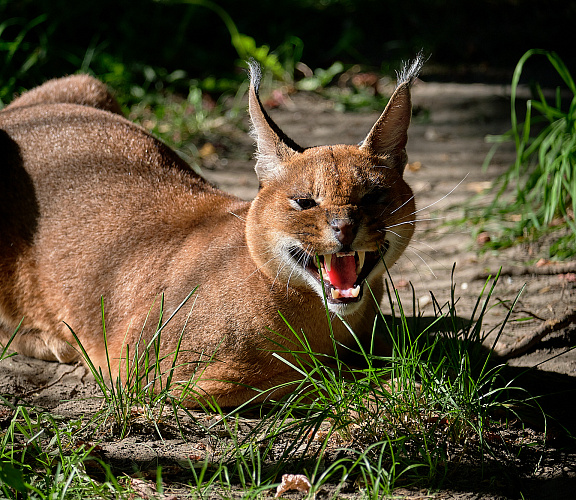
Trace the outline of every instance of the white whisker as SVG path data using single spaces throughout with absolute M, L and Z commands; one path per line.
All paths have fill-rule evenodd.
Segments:
M 265 266 L 276 259 L 280 258 L 280 256 L 276 255 L 274 255 L 274 256 L 260 266 L 256 267 L 254 271 L 245 277 L 241 282 L 242 283 L 247 280 Z M 271 252 L 266 252 L 269 253 Z
M 468 176 L 470 174 L 466 174 L 464 178 L 453 188 L 447 194 L 443 196 L 439 199 L 425 207 L 422 208 L 418 210 L 409 215 L 413 215 L 423 211 L 435 205 L 445 199 L 457 189 L 465 180 Z
M 401 239 L 410 239 L 405 237 L 404 237 L 394 231 L 389 230 L 387 231 L 395 235 L 396 236 Z
M 402 208 L 407 204 L 414 199 L 414 195 L 413 194 L 410 198 L 401 205 L 391 212 L 391 214 L 393 214 Z M 411 213 L 410 215 L 412 215 Z
M 407 248 L 422 261 L 426 266 L 435 279 L 438 279 L 437 275 L 434 272 L 430 266 L 422 256 L 410 246 Z M 408 256 L 406 256 L 412 263 L 419 273 L 420 274 L 418 267 L 416 266 Z
M 442 220 L 446 218 L 444 217 L 435 217 L 433 218 L 415 219 L 408 221 L 400 222 L 386 227 L 386 230 L 387 229 L 399 226 L 406 224 L 414 224 L 419 222 L 428 221 Z
M 412 242 L 410 243 L 415 243 L 423 245 L 433 252 L 437 252 L 437 250 L 429 244 L 424 241 L 416 240 L 413 237 L 410 241 Z M 414 245 L 409 245 L 409 247 L 413 246 Z
M 214 245 L 210 245 L 209 249 L 205 251 L 216 250 L 224 250 L 231 249 L 246 248 L 249 246 L 245 245 L 217 245 L 219 246 Z
M 271 291 L 272 290 L 276 282 L 279 277 L 281 272 L 289 265 L 292 265 L 292 263 L 288 261 L 284 260 L 283 259 L 281 264 L 277 269 L 276 275 L 273 280 L 270 286 Z M 289 282 L 291 274 L 290 274 L 288 278 L 288 282 Z
M 234 213 L 235 212 L 228 211 L 228 213 L 234 216 L 240 220 L 244 222 L 246 222 L 246 219 Z
M 294 262 L 295 261 L 290 262 L 291 269 L 289 274 L 287 280 L 286 286 L 287 292 L 289 291 L 290 281 L 293 274 L 297 268 L 297 266 L 301 265 L 304 266 L 304 261 L 306 257 L 306 255 L 302 250 L 302 253 L 299 252 L 298 259 Z M 286 265 L 288 265 L 288 262 L 286 262 Z

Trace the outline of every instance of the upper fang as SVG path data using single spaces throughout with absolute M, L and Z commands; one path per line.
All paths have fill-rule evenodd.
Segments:
M 363 267 L 365 260 L 365 251 L 359 251 L 357 252 L 358 258 L 358 260 L 356 268 L 356 274 L 359 275 Z

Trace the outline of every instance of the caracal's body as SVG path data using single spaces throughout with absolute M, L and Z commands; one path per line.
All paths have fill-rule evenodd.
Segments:
M 132 354 L 138 342 L 148 341 L 157 328 L 161 306 L 165 322 L 194 288 L 196 292 L 161 332 L 161 356 L 180 349 L 174 380 L 196 379 L 198 394 L 226 406 L 238 405 L 257 394 L 251 387 L 263 390 L 297 379 L 299 374 L 272 353 L 303 349 L 278 312 L 298 334 L 303 331 L 313 352 L 334 354 L 324 303 L 321 272 L 331 314 L 340 313 L 359 335 L 371 333 L 375 303 L 365 283 L 379 299 L 382 294 L 383 256 L 390 267 L 407 245 L 413 231 L 414 201 L 401 175 L 406 162 L 405 145 L 410 113 L 409 86 L 420 64 L 405 73 L 388 107 L 361 146 L 325 146 L 303 149 L 284 136 L 265 113 L 257 96 L 258 71 L 252 67 L 250 110 L 258 147 L 257 171 L 262 187 L 253 203 L 242 201 L 217 189 L 198 176 L 168 147 L 120 115 L 120 108 L 99 82 L 85 75 L 52 81 L 20 97 L 0 112 L 0 336 L 4 343 L 22 322 L 12 347 L 21 354 L 68 363 L 81 358 L 71 330 L 75 332 L 94 364 L 106 367 L 101 305 L 103 299 L 109 356 L 116 374 L 128 347 Z M 337 317 L 332 323 L 336 343 L 354 345 L 353 337 Z M 316 268 L 316 254 L 322 269 Z

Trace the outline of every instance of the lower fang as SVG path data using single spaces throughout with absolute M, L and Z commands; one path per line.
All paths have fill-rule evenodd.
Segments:
M 340 298 L 340 294 L 338 289 L 332 288 L 331 287 L 330 291 L 333 299 L 337 299 Z

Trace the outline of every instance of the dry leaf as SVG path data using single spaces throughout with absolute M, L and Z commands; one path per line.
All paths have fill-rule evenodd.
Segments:
M 277 488 L 275 498 L 279 498 L 284 492 L 291 490 L 297 490 L 306 493 L 308 493 L 311 487 L 311 483 L 306 476 L 298 474 L 284 474 L 282 477 L 282 482 Z
M 146 500 L 151 499 L 155 497 L 157 493 L 155 486 L 151 482 L 136 478 L 130 478 L 130 486 L 135 490 L 133 491 L 142 498 Z
M 290 103 L 291 103 L 290 99 L 284 89 L 274 89 L 268 99 L 266 99 L 264 104 L 268 108 L 273 108 L 271 109 L 277 108 L 281 106 L 285 106 L 290 107 Z
M 395 287 L 398 288 L 403 289 L 408 288 L 410 284 L 409 281 L 402 279 L 395 281 Z
M 491 241 L 491 238 L 489 233 L 487 232 L 482 232 L 476 237 L 477 244 L 482 245 L 484 245 Z
M 431 297 L 428 295 L 424 295 L 418 299 L 418 304 L 420 308 L 423 308 L 430 304 L 432 301 Z
M 130 485 L 133 489 L 135 494 L 136 494 L 141 498 L 145 500 L 177 500 L 177 497 L 174 495 L 158 494 L 155 484 L 153 482 L 144 480 L 137 478 L 130 478 Z
M 492 181 L 482 181 L 478 182 L 470 182 L 466 184 L 465 185 L 467 191 L 469 191 L 474 192 L 479 194 L 487 190 L 491 189 L 492 185 Z
M 543 267 L 551 264 L 551 261 L 543 258 L 542 258 L 536 262 L 536 267 Z
M 206 142 L 199 150 L 199 155 L 203 158 L 213 155 L 217 153 L 216 150 L 215 146 L 211 143 L 210 142 Z
M 412 172 L 416 172 L 420 170 L 422 166 L 421 162 L 417 161 L 416 161 L 412 163 L 408 163 L 406 166 L 407 169 Z

